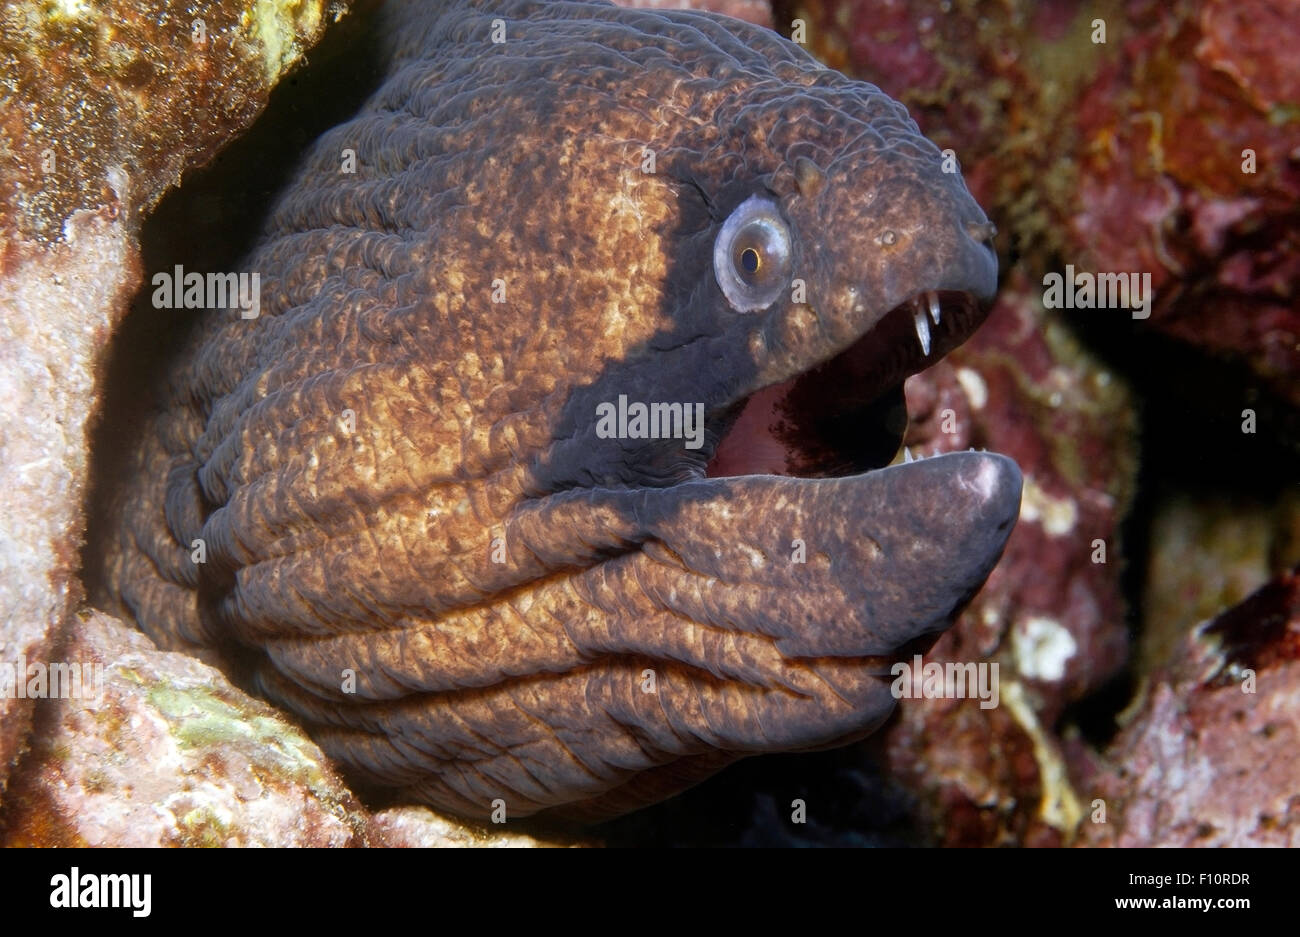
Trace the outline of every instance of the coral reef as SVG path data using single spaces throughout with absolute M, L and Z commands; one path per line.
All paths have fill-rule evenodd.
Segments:
M 1208 386 L 1188 367 L 1189 383 L 1166 394 L 1183 396 L 1208 440 L 1242 435 L 1244 419 L 1259 410 L 1260 432 L 1297 449 L 1295 405 L 1300 404 L 1300 198 L 1300 72 L 1294 11 L 1275 1 L 1152 4 L 1138 0 L 1105 6 L 936 0 L 913 3 L 796 0 L 775 4 L 777 29 L 801 28 L 813 54 L 898 96 L 939 146 L 952 148 L 973 191 L 1001 229 L 998 242 L 1009 276 L 998 311 L 970 344 L 908 387 L 912 439 L 925 451 L 984 444 L 1017 458 L 1028 477 L 1022 520 L 1002 563 L 968 614 L 932 652 L 939 659 L 998 659 L 1013 690 L 1002 711 L 982 712 L 969 701 L 909 701 L 886 740 L 886 763 L 921 794 L 920 809 L 935 840 L 953 843 L 1068 841 L 1089 810 L 1075 769 L 1087 748 L 1078 737 L 1059 738 L 1063 708 L 1100 690 L 1126 661 L 1126 624 L 1119 577 L 1127 561 L 1149 567 L 1136 676 L 1160 668 L 1197 620 L 1221 611 L 1295 560 L 1293 502 L 1194 495 L 1170 498 L 1156 508 L 1146 556 L 1127 557 L 1116 534 L 1135 480 L 1136 445 L 1092 426 L 1045 423 L 1035 417 L 1043 370 L 1019 335 L 1047 335 L 1067 322 L 1114 345 L 1165 337 L 1242 368 L 1254 378 Z M 1002 327 L 1003 307 L 1031 301 L 1045 275 L 1068 265 L 1084 271 L 1149 273 L 1154 294 L 1146 321 L 1119 310 L 1057 313 L 1020 332 Z M 1098 383 L 1125 384 L 1132 375 L 1080 361 L 1081 377 L 1051 390 L 1066 408 L 1096 406 Z M 1007 380 L 1028 394 L 1005 396 L 1022 408 L 986 414 L 995 432 L 982 443 L 972 399 L 995 395 Z M 1079 450 L 1071 466 L 1040 484 L 1043 446 Z M 1111 398 L 1110 419 L 1130 420 L 1136 402 Z M 937 435 L 935 414 L 948 409 L 961 429 Z M 1049 535 L 1077 523 L 1089 529 L 1078 537 Z M 1106 563 L 1097 565 L 1088 546 L 1105 545 Z M 1134 753 L 1154 736 L 1126 735 Z

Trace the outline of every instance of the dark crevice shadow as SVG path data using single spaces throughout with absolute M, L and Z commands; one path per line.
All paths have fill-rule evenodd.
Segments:
M 1142 610 L 1152 552 L 1160 547 L 1153 540 L 1153 524 L 1160 507 L 1176 496 L 1227 497 L 1262 504 L 1275 503 L 1285 490 L 1300 484 L 1300 415 L 1239 361 L 1213 356 L 1197 348 L 1152 331 L 1139 322 L 1083 313 L 1063 317 L 1088 350 L 1129 383 L 1140 408 L 1139 467 L 1133 503 L 1120 531 L 1125 553 L 1120 585 L 1126 605 L 1131 647 L 1126 667 L 1096 691 L 1065 709 L 1059 725 L 1075 725 L 1090 744 L 1102 749 L 1119 730 L 1115 717 L 1130 704 L 1138 685 L 1137 643 L 1143 627 Z M 1242 432 L 1243 409 L 1256 411 L 1257 433 Z
M 911 847 L 928 845 L 917 797 L 882 769 L 877 736 L 859 743 L 822 752 L 768 755 L 744 759 L 705 782 L 669 800 L 594 827 L 591 832 L 611 847 Z M 800 823 L 798 800 L 804 803 Z

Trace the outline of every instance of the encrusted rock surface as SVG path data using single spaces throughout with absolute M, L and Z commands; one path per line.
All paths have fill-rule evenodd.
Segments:
M 1057 843 L 1071 836 L 1080 814 L 1054 730 L 1063 708 L 1098 688 L 1124 664 L 1128 645 L 1120 583 L 1119 527 L 1132 495 L 1136 470 L 1134 407 L 1122 383 L 1086 354 L 1054 315 L 1044 311 L 1032 286 L 1017 273 L 1010 278 L 988 320 L 974 338 L 936 366 L 910 379 L 906 389 L 912 422 L 905 442 L 919 454 L 985 447 L 1014 457 L 1026 476 L 1020 519 L 997 569 L 952 630 L 935 645 L 926 660 L 998 663 L 1000 694 L 997 707 L 981 708 L 979 699 L 903 700 L 897 722 L 889 728 L 884 750 L 888 768 L 919 794 L 921 811 L 941 841 L 950 844 Z
M 138 266 L 133 239 L 115 208 L 99 212 L 81 211 L 66 222 L 66 241 L 54 244 L 9 242 L 0 258 L 0 406 L 6 417 L 0 433 L 0 662 L 47 659 L 56 644 L 56 632 L 81 595 L 76 576 L 87 463 L 85 424 L 95 395 L 92 362 L 106 342 L 118 311 L 128 304 Z M 30 726 L 31 700 L 0 696 L 0 794 Z
M 0 83 L 7 101 L 3 119 L 7 168 L 0 180 L 0 235 L 44 242 L 63 237 L 63 222 L 76 211 L 118 204 L 132 229 L 165 190 L 177 183 L 183 170 L 206 161 L 235 134 L 247 127 L 261 110 L 272 87 L 347 7 L 345 0 L 295 0 L 200 3 L 189 0 L 91 0 L 62 4 L 24 0 L 4 6 L 0 59 L 5 65 Z
M 1073 762 L 1080 794 L 1088 802 L 1089 820 L 1082 825 L 1080 845 L 1133 846 L 1300 846 L 1300 572 L 1299 568 L 1270 582 L 1242 603 L 1204 624 L 1181 644 L 1173 662 L 1153 676 L 1147 694 L 1103 758 L 1093 760 L 1082 754 Z
M 97 612 L 76 623 L 76 636 L 63 650 L 62 659 L 82 665 L 83 698 L 43 700 L 38 718 L 40 729 L 7 794 L 5 809 L 7 845 L 364 845 L 373 835 L 367 815 L 307 737 L 268 707 L 233 689 L 218 672 L 189 656 L 158 651 L 143 634 Z M 86 665 L 102 667 L 102 690 L 87 687 Z
M 137 239 L 140 219 L 185 168 L 205 160 L 257 115 L 274 83 L 345 7 L 341 2 L 195 4 L 170 0 L 53 4 L 23 0 L 0 11 L 0 96 L 5 99 L 0 140 L 0 394 L 8 417 L 0 442 L 0 660 L 43 659 L 56 647 L 59 630 L 81 597 L 76 578 L 87 465 L 86 428 L 99 396 L 94 380 L 107 339 L 125 311 L 141 277 Z M 0 792 L 21 750 L 32 716 L 30 699 L 2 699 L 0 703 Z
M 359 846 L 392 845 L 449 846 L 532 846 L 538 842 L 523 833 L 475 830 L 420 809 L 392 809 L 372 816 L 356 799 L 315 744 L 276 710 L 232 687 L 222 674 L 188 655 L 159 651 L 141 632 L 94 611 L 79 618 L 58 659 L 82 668 L 72 698 L 44 699 L 38 704 L 36 737 L 7 791 L 2 818 L 4 845 L 77 846 Z

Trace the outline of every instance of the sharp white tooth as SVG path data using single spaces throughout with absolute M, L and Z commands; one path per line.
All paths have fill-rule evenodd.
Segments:
M 924 312 L 918 309 L 914 315 L 914 321 L 916 330 L 924 355 L 928 357 L 931 343 L 930 338 L 929 324 L 926 319 Z
M 936 326 L 939 325 L 941 316 L 941 309 L 936 293 L 928 291 L 927 296 L 930 316 Z
M 904 447 L 904 463 L 910 463 L 913 461 L 913 457 L 909 448 Z

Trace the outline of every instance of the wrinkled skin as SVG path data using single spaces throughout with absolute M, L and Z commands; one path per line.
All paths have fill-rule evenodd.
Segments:
M 962 290 L 987 302 L 997 273 L 984 214 L 899 106 L 873 87 L 829 71 L 775 34 L 710 15 L 637 12 L 595 4 L 447 3 L 398 14 L 389 80 L 358 116 L 317 141 L 247 265 L 262 275 L 261 317 L 215 312 L 169 377 L 168 406 L 141 445 L 104 560 L 102 603 L 131 616 L 163 647 L 219 656 L 302 721 L 362 785 L 463 815 L 485 818 L 499 797 L 512 818 L 541 812 L 595 819 L 663 798 L 744 755 L 838 745 L 870 733 L 891 711 L 889 663 L 943 630 L 992 569 L 1019 508 L 1020 474 L 1004 457 L 969 452 L 845 477 L 706 477 L 706 464 L 741 402 L 844 351 L 918 290 Z M 806 302 L 785 291 L 765 310 L 735 312 L 716 281 L 711 248 L 724 219 L 750 194 L 772 195 L 792 232 L 791 274 L 806 281 Z M 594 408 L 625 393 L 633 401 L 702 401 L 708 418 L 705 445 L 598 437 Z M 896 383 L 889 337 L 873 374 Z M 936 332 L 936 357 L 965 336 Z M 356 150 L 356 174 L 338 171 L 343 149 Z M 505 20 L 507 42 L 491 43 L 492 18 Z M 206 563 L 191 561 L 194 540 L 205 542 Z

